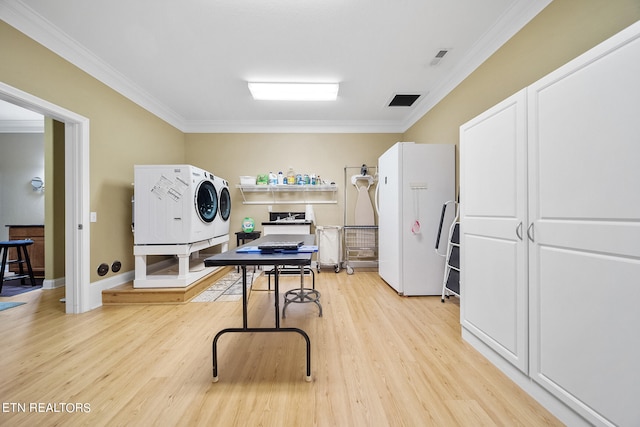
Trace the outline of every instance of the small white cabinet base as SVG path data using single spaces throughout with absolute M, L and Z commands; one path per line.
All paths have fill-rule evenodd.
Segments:
M 262 223 L 264 235 L 283 234 L 310 234 L 311 224 L 310 222 L 308 223 L 290 224 L 282 223 L 278 224 L 270 223 Z
M 193 243 L 180 245 L 134 245 L 135 273 L 133 288 L 184 288 L 217 269 L 213 267 L 204 267 L 203 262 L 198 262 L 198 268 L 192 270 L 191 265 L 192 258 L 198 251 L 221 244 L 221 251 L 226 252 L 228 248 L 229 235 L 219 237 Z M 172 267 L 148 275 L 147 255 L 174 255 L 178 258 L 177 271 Z

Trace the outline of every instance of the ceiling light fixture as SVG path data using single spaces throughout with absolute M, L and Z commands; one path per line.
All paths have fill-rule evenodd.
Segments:
M 339 87 L 339 83 L 285 83 L 263 82 L 248 82 L 248 87 L 252 95 L 255 100 L 273 100 L 296 101 L 336 101 Z

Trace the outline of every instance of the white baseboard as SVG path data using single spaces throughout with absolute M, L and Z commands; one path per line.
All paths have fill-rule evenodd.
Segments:
M 106 278 L 91 283 L 89 296 L 90 300 L 90 304 L 89 305 L 90 309 L 94 309 L 102 305 L 102 291 L 116 287 L 133 281 L 135 277 L 135 269 Z M 171 258 L 152 264 L 148 266 L 148 272 L 152 273 L 168 267 L 175 263 L 174 258 Z
M 65 277 L 60 277 L 62 278 L 51 279 L 47 279 L 43 280 L 42 290 L 43 289 L 55 289 L 57 288 L 64 287 L 66 282 Z

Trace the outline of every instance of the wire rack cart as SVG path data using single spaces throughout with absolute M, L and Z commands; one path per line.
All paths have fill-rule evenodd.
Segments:
M 378 254 L 378 226 L 353 226 L 344 226 L 343 229 L 344 234 L 345 262 L 344 262 L 347 274 L 353 274 L 354 270 L 352 264 L 354 262 L 370 263 L 377 266 Z

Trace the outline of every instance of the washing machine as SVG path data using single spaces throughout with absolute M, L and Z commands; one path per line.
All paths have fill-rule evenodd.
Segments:
M 231 200 L 228 181 L 218 176 L 214 176 L 213 181 L 214 187 L 218 195 L 218 215 L 214 218 L 215 237 L 226 235 L 228 235 L 230 230 L 229 221 L 231 210 Z
M 191 165 L 134 165 L 134 245 L 147 245 L 186 244 L 206 240 L 221 235 L 225 222 L 219 220 L 219 193 L 216 187 L 216 179 L 213 174 Z M 224 208 L 227 219 L 230 214 L 230 198 L 228 206 Z

